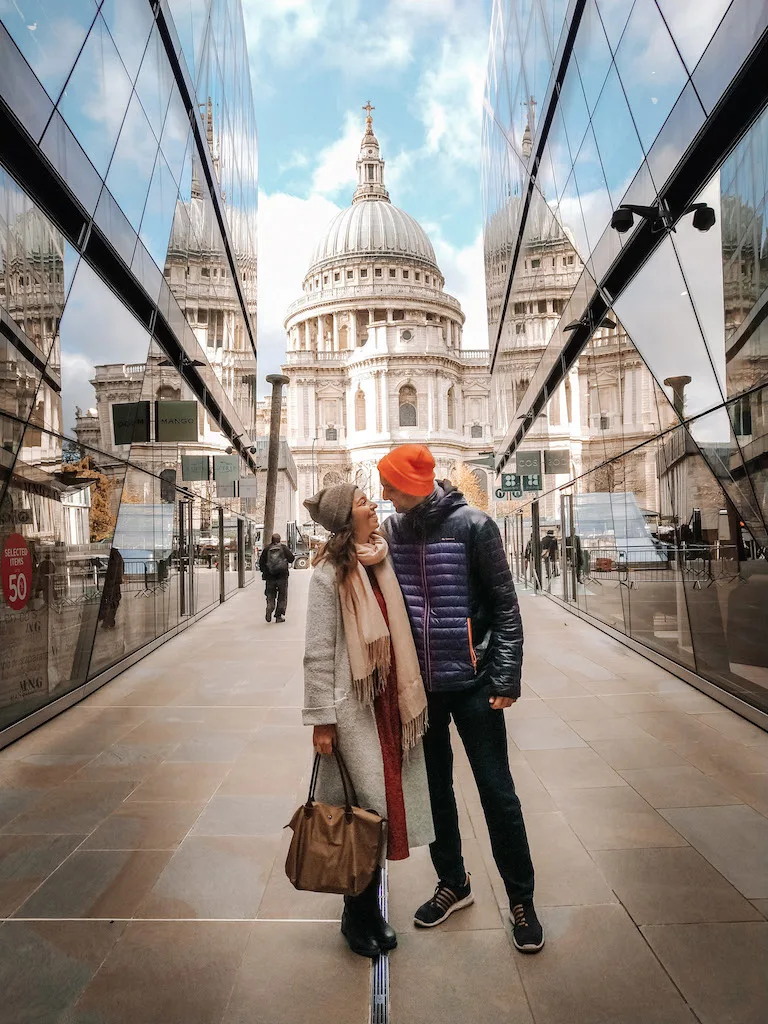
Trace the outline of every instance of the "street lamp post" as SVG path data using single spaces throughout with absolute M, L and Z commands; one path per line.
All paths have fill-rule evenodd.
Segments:
M 278 374 L 267 375 L 267 382 L 272 385 L 270 431 L 269 440 L 268 461 L 263 536 L 267 544 L 273 532 L 280 447 L 280 436 L 283 386 L 289 384 L 289 378 Z
M 312 439 L 311 452 L 312 478 L 313 480 L 313 493 L 317 494 L 317 478 L 315 456 L 315 443 L 320 437 L 316 436 Z

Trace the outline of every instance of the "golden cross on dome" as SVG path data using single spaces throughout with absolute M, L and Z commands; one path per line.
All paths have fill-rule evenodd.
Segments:
M 370 104 L 370 100 L 368 100 L 366 104 L 361 108 L 367 112 L 366 120 L 369 124 L 373 123 L 372 122 L 371 110 L 377 109 Z

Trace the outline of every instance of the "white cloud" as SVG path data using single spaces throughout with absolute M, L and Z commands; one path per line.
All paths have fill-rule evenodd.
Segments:
M 444 239 L 436 228 L 430 226 L 427 230 L 434 247 L 437 260 L 445 278 L 445 290 L 460 300 L 466 319 L 463 334 L 463 344 L 465 348 L 472 349 L 486 348 L 488 343 L 486 301 L 482 233 L 478 234 L 472 243 L 464 247 L 456 247 Z
M 326 196 L 334 195 L 347 186 L 354 190 L 356 183 L 356 158 L 360 148 L 360 143 L 363 136 L 363 130 L 361 126 L 362 118 L 351 111 L 346 113 L 341 136 L 319 153 L 312 177 L 311 192 Z
M 464 163 L 479 167 L 482 105 L 487 54 L 487 35 L 476 31 L 473 36 L 454 39 L 449 37 L 444 40 L 438 62 L 434 68 L 428 68 L 421 78 L 416 95 L 417 107 L 424 126 L 426 151 L 433 154 L 444 154 L 451 162 Z
M 258 307 L 260 382 L 269 373 L 278 371 L 285 354 L 285 338 L 283 323 L 288 305 L 302 295 L 302 282 L 310 261 L 315 245 L 339 207 L 324 197 L 315 194 L 305 199 L 283 193 L 261 194 L 259 198 L 259 303 Z

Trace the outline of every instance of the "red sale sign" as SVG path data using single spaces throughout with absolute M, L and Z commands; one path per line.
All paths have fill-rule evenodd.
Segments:
M 18 534 L 11 534 L 5 542 L 0 560 L 0 573 L 3 595 L 6 604 L 13 610 L 20 610 L 25 607 L 31 595 L 32 583 L 32 559 L 30 551 L 24 538 Z

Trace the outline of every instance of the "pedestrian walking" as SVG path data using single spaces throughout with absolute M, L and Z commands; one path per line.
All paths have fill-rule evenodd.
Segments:
M 316 752 L 329 755 L 336 746 L 343 757 L 362 808 L 371 809 L 387 819 L 386 859 L 405 860 L 411 848 L 428 844 L 434 837 L 422 743 L 426 722 L 427 702 L 404 600 L 378 522 L 375 504 L 352 483 L 328 487 L 304 503 L 313 519 L 332 534 L 317 555 L 309 592 L 304 663 L 305 683 L 303 722 L 313 727 L 313 745 Z M 354 953 L 372 958 L 397 946 L 397 935 L 381 914 L 378 899 L 381 868 L 361 896 L 345 896 L 341 929 Z M 320 766 L 316 800 L 338 805 L 345 801 L 338 770 L 332 757 L 323 757 Z
M 266 613 L 265 617 L 267 622 L 271 622 L 274 613 L 276 623 L 284 623 L 288 597 L 289 569 L 290 565 L 294 560 L 294 554 L 286 544 L 282 543 L 280 533 L 273 533 L 270 543 L 264 548 L 259 559 L 259 567 L 265 581 Z
M 534 874 L 522 811 L 510 771 L 503 711 L 520 697 L 523 633 L 516 593 L 497 526 L 487 514 L 468 505 L 463 495 L 448 481 L 435 482 L 435 461 L 425 445 L 402 445 L 378 462 L 384 498 L 392 501 L 398 513 L 388 518 L 383 528 L 406 603 L 427 692 L 429 721 L 424 747 L 436 838 L 430 849 L 438 880 L 434 895 L 414 912 L 417 927 L 438 926 L 452 913 L 472 903 L 471 881 L 463 860 L 453 777 L 453 757 L 449 727 L 452 718 L 472 767 L 489 831 L 493 855 L 508 894 L 515 947 L 524 952 L 538 952 L 545 941 L 534 907 Z
M 551 579 L 552 576 L 559 576 L 558 558 L 559 552 L 558 542 L 553 530 L 549 529 L 541 540 L 541 545 L 542 555 L 546 571 L 547 579 Z

